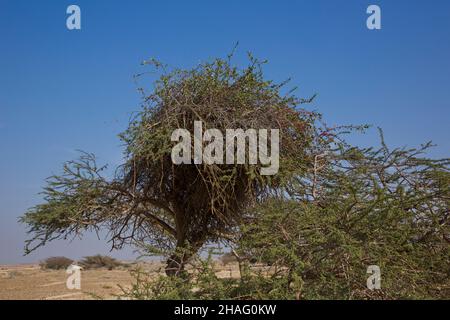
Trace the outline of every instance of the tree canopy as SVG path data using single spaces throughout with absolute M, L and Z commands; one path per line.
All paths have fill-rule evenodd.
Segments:
M 282 187 L 293 175 L 300 175 L 311 160 L 308 150 L 314 133 L 314 124 L 318 114 L 299 108 L 301 104 L 312 101 L 297 98 L 289 92 L 282 94 L 282 89 L 285 83 L 277 84 L 264 78 L 261 66 L 265 63 L 254 58 L 250 54 L 248 67 L 241 69 L 231 65 L 231 57 L 201 64 L 190 70 L 176 69 L 168 71 L 166 66 L 154 60 L 144 62 L 160 71 L 160 77 L 153 85 L 152 93 L 146 94 L 143 88 L 143 109 L 130 121 L 129 128 L 120 136 L 125 145 L 125 162 L 117 168 L 115 176 L 109 179 L 101 174 L 105 167 L 97 166 L 94 154 L 83 154 L 80 159 L 65 164 L 63 174 L 52 176 L 44 190 L 45 203 L 36 206 L 25 214 L 22 221 L 29 225 L 33 237 L 27 244 L 27 250 L 32 250 L 50 240 L 77 234 L 88 229 L 107 228 L 113 248 L 119 248 L 126 243 L 143 244 L 159 249 L 177 251 L 169 260 L 168 269 L 176 273 L 183 268 L 184 262 L 205 243 L 229 237 L 241 221 L 242 217 L 250 206 L 272 194 L 282 192 Z M 201 121 L 206 129 L 278 129 L 280 133 L 280 171 L 274 177 L 261 174 L 262 164 L 237 163 L 231 164 L 187 164 L 175 165 L 171 158 L 171 150 L 174 144 L 171 140 L 172 131 L 182 128 L 194 133 L 194 121 Z

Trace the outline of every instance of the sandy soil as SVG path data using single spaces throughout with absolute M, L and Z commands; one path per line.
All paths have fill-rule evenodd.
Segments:
M 30 264 L 28 265 L 0 265 L 0 300 L 11 299 L 30 300 L 72 300 L 107 299 L 117 299 L 117 295 L 123 292 L 118 285 L 129 288 L 133 280 L 130 270 L 126 269 L 106 270 L 107 269 L 87 270 L 81 270 L 81 290 L 71 289 L 66 288 L 66 280 L 69 275 L 63 270 L 42 270 L 38 264 Z M 217 275 L 222 278 L 235 277 L 239 277 L 239 272 L 237 266 L 228 265 L 217 270 Z M 163 265 L 157 262 L 151 262 L 140 265 L 141 268 L 156 275 L 163 272 Z
M 100 297 L 104 299 L 116 299 L 115 295 L 119 294 L 122 292 L 118 284 L 128 288 L 132 282 L 132 277 L 129 270 L 124 269 L 110 270 L 103 269 L 91 270 L 83 270 L 81 273 L 81 290 L 71 289 L 66 288 L 66 280 L 69 275 L 63 270 L 41 270 L 39 265 L 17 265 L 15 266 L 0 266 L 0 299 L 47 299 L 51 300 L 55 299 L 60 300 L 98 299 Z

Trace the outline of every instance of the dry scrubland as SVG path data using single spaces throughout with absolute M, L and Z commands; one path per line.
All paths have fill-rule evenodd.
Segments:
M 138 266 L 134 265 L 128 268 L 123 267 L 112 270 L 103 269 L 83 270 L 81 276 L 81 290 L 70 290 L 66 288 L 66 280 L 68 276 L 64 270 L 42 270 L 38 264 L 30 264 L 26 265 L 0 265 L 0 299 L 49 300 L 73 300 L 106 299 L 117 299 L 117 295 L 121 294 L 120 286 L 129 288 L 134 279 L 129 272 Z M 216 264 L 218 277 L 238 277 L 239 273 L 237 264 L 229 264 L 225 266 L 221 264 Z M 143 263 L 139 263 L 139 267 L 153 275 L 164 274 L 164 264 L 156 262 L 147 262 Z

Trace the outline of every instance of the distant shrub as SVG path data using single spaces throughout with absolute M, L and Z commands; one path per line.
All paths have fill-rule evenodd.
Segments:
M 9 279 L 13 279 L 17 277 L 21 276 L 24 274 L 21 272 L 17 271 L 13 270 L 15 271 L 9 271 L 6 276 Z
M 227 265 L 228 264 L 237 262 L 237 260 L 235 256 L 231 252 L 227 252 L 220 257 L 220 261 L 221 261 L 223 265 Z
M 96 255 L 92 256 L 87 256 L 82 259 L 79 264 L 81 266 L 86 269 L 91 269 L 106 268 L 109 270 L 111 270 L 118 267 L 125 266 L 121 262 L 113 258 L 108 256 L 99 255 Z
M 66 257 L 65 257 L 59 256 L 61 257 L 51 257 L 44 260 L 40 263 L 40 267 L 43 269 L 52 269 L 54 270 L 65 269 L 70 266 L 73 262 L 73 260 Z

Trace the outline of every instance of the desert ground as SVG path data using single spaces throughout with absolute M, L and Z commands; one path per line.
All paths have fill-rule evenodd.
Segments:
M 120 268 L 112 270 L 104 269 L 81 270 L 81 290 L 66 288 L 66 282 L 68 275 L 65 270 L 44 270 L 37 264 L 24 264 L 22 265 L 0 265 L 0 300 L 18 299 L 19 300 L 80 300 L 103 299 L 117 299 L 122 292 L 121 286 L 128 289 L 134 281 L 130 271 L 137 266 L 136 264 L 129 268 Z M 157 262 L 146 262 L 138 264 L 139 268 L 147 272 L 152 275 L 164 274 L 164 264 Z M 237 265 L 230 265 L 217 267 L 217 275 L 220 277 L 235 277 L 239 275 Z

